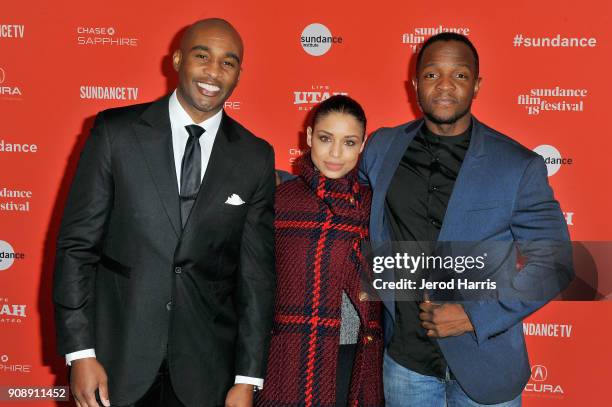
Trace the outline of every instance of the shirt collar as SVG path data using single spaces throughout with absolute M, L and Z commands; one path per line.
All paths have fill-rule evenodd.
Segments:
M 207 135 L 216 135 L 221 123 L 223 113 L 222 109 L 211 117 L 199 123 L 194 123 L 194 122 L 189 115 L 181 105 L 179 101 L 175 90 L 170 97 L 169 102 L 169 113 L 171 125 L 174 128 L 183 128 L 188 125 L 196 124 L 204 128 Z

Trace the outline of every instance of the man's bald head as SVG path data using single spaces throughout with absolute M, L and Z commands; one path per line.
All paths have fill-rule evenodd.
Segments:
M 191 25 L 185 32 L 181 40 L 180 48 L 173 53 L 173 65 L 179 76 L 179 83 L 177 89 L 177 96 L 179 101 L 195 123 L 199 123 L 211 117 L 222 109 L 225 102 L 232 93 L 239 80 L 243 55 L 243 45 L 241 37 L 233 26 L 223 19 L 213 18 L 199 21 Z
M 215 32 L 220 36 L 231 38 L 239 47 L 240 52 L 239 57 L 241 63 L 243 56 L 243 42 L 241 37 L 237 30 L 233 26 L 233 25 L 226 20 L 219 18 L 210 18 L 197 21 L 187 28 L 187 29 L 181 38 L 180 48 L 183 53 L 188 52 L 194 41 L 194 37 L 198 36 L 200 32 L 204 31 L 209 32 Z

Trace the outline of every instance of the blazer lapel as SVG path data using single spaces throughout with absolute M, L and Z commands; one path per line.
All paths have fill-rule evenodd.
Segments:
M 389 236 L 383 236 L 386 229 L 384 224 L 385 200 L 392 179 L 408 146 L 415 136 L 418 130 L 422 124 L 424 120 L 419 120 L 404 128 L 400 129 L 389 147 L 383 161 L 377 182 L 374 188 L 374 193 L 372 205 L 373 208 L 371 216 L 375 217 L 372 221 L 372 229 L 379 232 L 379 236 L 376 236 L 376 240 L 383 241 L 387 240 Z
M 232 144 L 238 140 L 239 136 L 234 129 L 232 120 L 223 112 L 223 117 L 214 142 L 210 158 L 195 202 L 182 234 L 186 234 L 190 229 L 191 225 L 196 224 L 198 220 L 209 206 L 218 201 L 227 197 L 219 197 L 221 187 L 230 179 L 233 172 L 237 169 L 239 160 L 238 153 Z
M 463 217 L 471 198 L 478 192 L 474 190 L 473 186 L 478 185 L 477 181 L 485 174 L 481 166 L 483 159 L 486 155 L 485 147 L 486 143 L 483 126 L 480 122 L 473 117 L 472 122 L 471 141 L 451 194 L 439 236 L 438 241 L 469 240 L 469 236 L 464 236 L 461 231 L 457 226 L 463 222 Z
M 169 219 L 177 236 L 181 236 L 180 208 L 173 151 L 171 130 L 168 106 L 169 97 L 167 96 L 151 104 L 140 117 L 140 121 L 133 124 L 134 131 L 152 178 Z

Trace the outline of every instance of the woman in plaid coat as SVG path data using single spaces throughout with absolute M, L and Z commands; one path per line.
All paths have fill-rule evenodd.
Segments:
M 319 104 L 312 117 L 312 126 L 307 128 L 308 145 L 312 148 L 298 160 L 299 177 L 279 186 L 276 193 L 275 222 L 277 285 L 274 322 L 267 372 L 262 391 L 256 394 L 256 406 L 261 407 L 326 407 L 345 406 L 378 407 L 383 405 L 382 372 L 382 333 L 380 323 L 380 304 L 369 299 L 360 286 L 360 274 L 366 272 L 360 244 L 367 238 L 371 191 L 358 183 L 356 165 L 364 144 L 366 117 L 360 105 L 347 96 L 334 96 Z

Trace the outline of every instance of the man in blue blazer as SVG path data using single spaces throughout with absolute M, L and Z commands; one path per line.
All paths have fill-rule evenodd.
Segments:
M 478 56 L 476 49 L 466 37 L 451 33 L 442 33 L 432 37 L 424 43 L 417 58 L 416 77 L 413 82 L 424 118 L 393 128 L 384 128 L 377 131 L 365 149 L 360 166 L 362 180 L 372 186 L 371 240 L 374 246 L 390 241 L 471 242 L 515 242 L 526 251 L 526 262 L 520 272 L 516 272 L 516 251 L 509 252 L 505 262 L 514 267 L 514 275 L 505 289 L 519 291 L 539 283 L 540 291 L 532 302 L 518 296 L 461 302 L 397 301 L 395 297 L 383 293 L 386 350 L 384 364 L 385 399 L 388 407 L 407 406 L 484 405 L 521 406 L 521 393 L 530 376 L 529 362 L 522 330 L 522 320 L 554 298 L 573 279 L 567 227 L 559 206 L 548 183 L 546 165 L 541 157 L 513 140 L 478 121 L 470 114 L 471 104 L 480 87 Z M 561 253 L 552 257 L 549 244 L 534 246 L 533 242 L 561 242 Z

